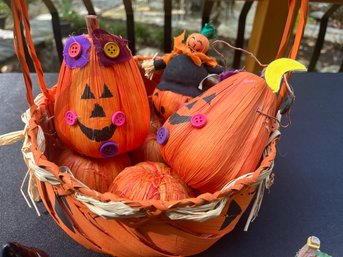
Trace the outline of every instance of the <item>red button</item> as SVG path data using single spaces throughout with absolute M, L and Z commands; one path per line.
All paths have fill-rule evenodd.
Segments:
M 191 119 L 191 124 L 196 128 L 201 128 L 205 126 L 207 122 L 207 119 L 205 115 L 201 114 L 198 114 L 194 115 Z
M 81 53 L 82 48 L 80 44 L 77 42 L 73 42 L 69 47 L 68 52 L 69 56 L 73 58 L 78 58 Z
M 125 114 L 123 112 L 119 111 L 115 112 L 112 116 L 112 123 L 116 125 L 117 126 L 121 126 L 125 124 L 126 118 Z
M 68 125 L 72 126 L 76 124 L 77 122 L 77 116 L 75 112 L 73 111 L 67 111 L 64 116 L 65 119 Z

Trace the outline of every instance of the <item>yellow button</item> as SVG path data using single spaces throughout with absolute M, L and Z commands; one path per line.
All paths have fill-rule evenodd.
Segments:
M 114 58 L 118 57 L 118 56 L 120 53 L 120 49 L 118 45 L 116 43 L 112 42 L 107 42 L 104 47 L 104 52 L 106 56 L 110 58 Z

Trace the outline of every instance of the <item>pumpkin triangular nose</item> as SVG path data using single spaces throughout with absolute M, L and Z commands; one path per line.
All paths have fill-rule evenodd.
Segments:
M 100 117 L 104 117 L 106 116 L 104 111 L 102 107 L 98 104 L 96 103 L 92 112 L 90 118 Z

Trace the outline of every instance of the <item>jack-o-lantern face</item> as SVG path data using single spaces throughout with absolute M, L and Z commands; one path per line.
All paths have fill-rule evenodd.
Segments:
M 90 44 L 89 51 L 78 54 L 78 47 L 84 48 L 85 44 L 75 37 L 69 38 L 80 45 L 69 46 L 69 51 L 65 50 L 65 61 L 62 66 L 57 87 L 55 103 L 55 125 L 58 136 L 66 145 L 80 153 L 93 157 L 111 157 L 134 149 L 142 144 L 149 130 L 150 111 L 146 92 L 138 68 L 129 51 L 120 39 L 104 32 L 98 32 L 93 38 L 82 36 L 82 40 L 86 40 Z M 75 57 L 89 59 L 86 63 L 79 64 Z M 104 37 L 100 39 L 101 33 L 106 33 Z
M 106 115 L 103 106 L 98 103 L 104 98 L 112 98 L 114 97 L 105 83 L 102 94 L 96 98 L 94 94 L 91 90 L 89 85 L 86 84 L 83 92 L 80 98 L 82 99 L 81 102 L 84 100 L 85 109 L 88 106 L 93 108 L 89 116 L 90 120 L 98 118 L 105 118 L 111 114 Z M 115 123 L 111 122 L 108 125 L 104 124 L 105 126 L 101 128 L 97 129 L 92 128 L 88 127 L 79 120 L 76 120 L 79 126 L 82 133 L 89 139 L 98 142 L 109 140 L 113 135 L 117 126 Z M 94 106 L 85 100 L 95 102 Z M 123 115 L 123 119 L 125 118 Z
M 209 40 L 203 35 L 199 33 L 194 33 L 187 37 L 186 44 L 191 51 L 198 52 L 206 53 L 208 51 L 209 45 Z
M 245 72 L 240 72 L 220 82 L 201 95 L 192 99 L 171 116 L 157 132 L 156 140 L 160 143 L 162 157 L 179 175 L 188 185 L 202 192 L 214 192 L 222 189 L 224 185 L 233 179 L 248 172 L 253 172 L 258 164 L 273 128 L 273 121 L 270 117 L 275 115 L 276 107 L 276 96 L 267 85 L 263 79 L 251 73 Z

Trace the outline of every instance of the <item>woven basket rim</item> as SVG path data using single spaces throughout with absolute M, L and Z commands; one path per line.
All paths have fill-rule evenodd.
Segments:
M 135 201 L 119 197 L 114 194 L 109 192 L 101 193 L 91 189 L 75 178 L 68 168 L 59 167 L 53 162 L 48 160 L 44 153 L 45 151 L 45 139 L 44 132 L 41 126 L 41 121 L 52 122 L 51 117 L 46 117 L 47 112 L 42 113 L 42 110 L 46 110 L 49 104 L 43 95 L 39 94 L 35 100 L 36 105 L 27 110 L 22 116 L 22 119 L 25 124 L 24 135 L 25 139 L 23 144 L 22 151 L 24 159 L 31 173 L 42 182 L 50 184 L 63 190 L 65 195 L 73 194 L 76 200 L 81 202 L 98 215 L 108 218 L 138 217 L 159 215 L 162 211 L 167 214 L 172 211 L 186 211 L 189 207 L 196 212 L 199 207 L 204 212 L 211 210 L 222 203 L 219 202 L 226 202 L 231 195 L 247 187 L 260 184 L 268 178 L 272 171 L 276 152 L 275 145 L 281 133 L 277 130 L 273 133 L 264 152 L 264 156 L 258 168 L 254 171 L 244 175 L 229 182 L 223 189 L 213 193 L 202 193 L 196 197 L 173 201 L 151 200 Z M 124 215 L 111 215 L 111 208 L 106 208 L 110 206 L 118 209 L 121 205 L 131 207 L 123 211 Z M 100 211 L 95 209 L 99 207 Z

